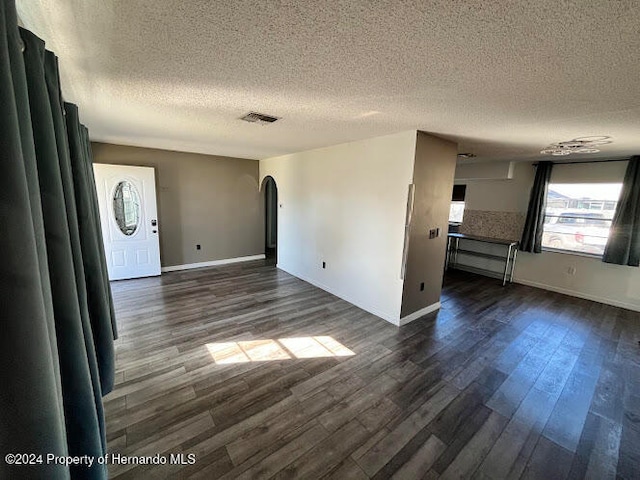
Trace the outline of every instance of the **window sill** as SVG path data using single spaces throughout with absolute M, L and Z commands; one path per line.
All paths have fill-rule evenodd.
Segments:
M 562 249 L 556 249 L 548 247 L 543 247 L 542 250 L 543 252 L 552 253 L 564 254 L 569 255 L 585 257 L 590 258 L 602 260 L 602 255 L 588 253 Z

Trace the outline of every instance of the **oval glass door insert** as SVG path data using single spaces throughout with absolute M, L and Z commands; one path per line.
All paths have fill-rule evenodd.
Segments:
M 113 197 L 113 211 L 115 220 L 120 230 L 124 235 L 131 236 L 137 231 L 140 219 L 140 198 L 136 189 L 129 181 L 121 181 L 116 186 Z

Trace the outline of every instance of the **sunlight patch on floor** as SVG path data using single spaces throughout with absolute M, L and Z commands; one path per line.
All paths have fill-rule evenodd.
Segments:
M 283 360 L 296 358 L 300 359 L 334 357 L 353 356 L 355 353 L 330 336 L 318 336 L 314 337 L 299 337 L 275 339 L 269 339 L 246 341 L 215 343 L 208 343 L 206 346 L 214 360 L 216 364 L 227 364 Z
M 307 337 L 287 338 L 279 339 L 279 342 L 283 345 L 298 358 L 314 358 L 340 356 L 351 356 L 356 354 L 329 336 L 319 336 L 317 337 Z

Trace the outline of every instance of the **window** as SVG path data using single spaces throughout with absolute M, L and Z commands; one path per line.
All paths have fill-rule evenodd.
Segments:
M 452 195 L 452 200 L 450 208 L 449 223 L 462 223 L 464 214 L 465 204 L 466 185 L 454 185 Z
M 548 193 L 543 232 L 542 245 L 544 249 L 562 250 L 602 256 L 607 242 L 612 220 L 622 186 L 622 183 L 550 183 Z
M 462 223 L 463 219 L 465 205 L 464 201 L 451 202 L 449 218 L 449 223 Z

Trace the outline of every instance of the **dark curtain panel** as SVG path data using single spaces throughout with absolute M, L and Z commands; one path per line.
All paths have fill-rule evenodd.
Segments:
M 108 275 L 108 271 L 104 249 L 102 241 L 102 233 L 97 192 L 93 167 L 93 154 L 90 142 L 88 129 L 83 125 L 81 125 L 83 143 L 86 153 L 84 164 L 87 170 L 87 183 L 85 186 L 85 192 L 91 204 L 94 227 L 92 234 L 97 246 L 100 266 L 100 271 L 95 273 L 101 273 L 103 286 L 106 291 L 105 298 L 108 303 L 110 321 L 111 321 L 112 336 L 114 340 L 118 338 L 116 318 L 110 285 Z M 103 384 L 103 394 L 109 393 L 113 387 L 113 379 L 115 374 L 114 373 L 109 376 L 111 380 L 111 385 Z M 113 369 L 115 372 L 115 359 L 112 352 L 112 356 Z M 109 341 L 108 346 L 113 353 L 113 343 Z M 109 322 L 105 319 L 105 324 Z
M 98 457 L 107 453 L 102 396 L 113 388 L 115 320 L 101 239 L 87 130 L 79 122 L 76 107 L 66 121 L 62 105 L 56 56 L 44 49 L 44 42 L 30 32 L 18 28 L 13 1 L 4 1 L 0 6 L 0 148 L 2 156 L 0 180 L 1 241 L 3 261 L 0 265 L 0 308 L 3 328 L 0 337 L 0 366 L 3 382 L 0 392 L 0 454 L 23 452 L 27 453 Z M 0 478 L 107 478 L 106 465 L 64 467 L 45 462 L 32 466 L 12 466 L 0 460 Z
M 99 218 L 92 166 L 86 145 L 84 129 L 79 123 L 77 106 L 69 103 L 64 103 L 71 156 L 71 166 L 77 203 L 80 228 L 80 237 L 87 281 L 87 292 L 92 315 L 93 333 L 97 351 L 103 394 L 112 390 L 115 369 L 113 343 L 115 336 L 110 288 L 106 272 Z
M 98 376 L 96 354 L 91 331 L 84 281 L 82 256 L 75 205 L 72 199 L 74 191 L 64 189 L 61 167 L 66 162 L 58 155 L 61 149 L 56 138 L 56 123 L 52 109 L 60 93 L 54 92 L 55 99 L 50 98 L 45 76 L 44 65 L 45 53 L 44 42 L 26 30 L 20 30 L 25 47 L 24 56 L 39 184 L 42 200 L 42 209 L 59 358 L 68 449 L 69 455 L 76 456 L 89 455 L 95 458 L 103 454 L 104 446 L 101 424 L 102 417 L 100 380 Z M 92 468 L 96 475 L 89 475 L 86 466 L 71 466 L 72 477 L 102 478 L 101 471 L 105 468 L 96 464 Z M 66 142 L 66 133 L 62 129 L 58 134 L 60 141 Z
M 553 163 L 547 161 L 538 163 L 536 170 L 535 180 L 531 190 L 528 210 L 520 245 L 520 250 L 533 253 L 539 253 L 543 250 L 541 248 L 546 200 Z
M 82 329 L 88 358 L 102 449 L 106 452 L 106 434 L 101 396 L 109 392 L 101 388 L 101 379 L 94 340 L 93 327 L 94 309 L 89 309 L 85 271 L 86 267 L 81 248 L 81 233 L 78 220 L 77 209 L 69 151 L 68 138 L 64 117 L 60 92 L 57 59 L 51 51 L 45 51 L 44 65 L 46 82 L 51 109 L 62 184 L 69 227 L 77 291 L 81 311 Z M 106 374 L 105 379 L 113 378 Z
M 640 156 L 634 156 L 629 161 L 626 171 L 620 198 L 614 216 L 610 234 L 603 257 L 603 261 L 608 263 L 638 267 L 640 263 Z
M 2 1 L 0 7 L 0 152 L 2 156 L 0 180 L 0 207 L 2 226 L 0 241 L 3 260 L 0 264 L 0 310 L 2 317 L 2 333 L 0 337 L 0 373 L 2 380 L 0 399 L 0 478 L 39 478 L 62 479 L 69 478 L 69 470 L 63 466 L 42 464 L 29 467 L 10 466 L 3 460 L 6 454 L 12 452 L 37 452 L 67 455 L 68 451 L 63 408 L 59 361 L 42 212 L 26 78 L 15 8 L 12 2 Z

